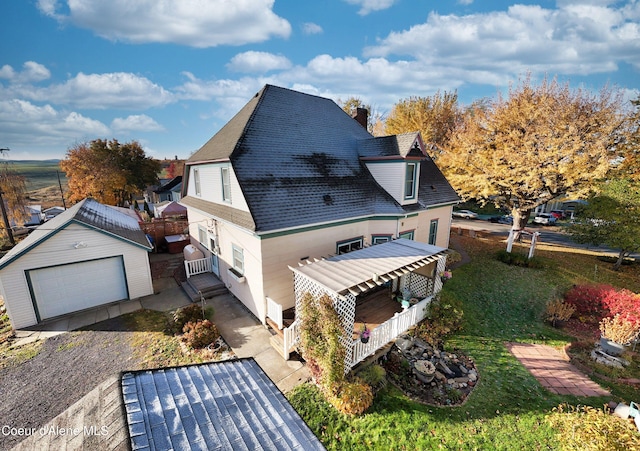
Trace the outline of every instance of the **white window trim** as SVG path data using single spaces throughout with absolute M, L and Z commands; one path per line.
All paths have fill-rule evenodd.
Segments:
M 392 236 L 393 235 L 390 234 L 386 235 L 372 235 L 372 239 L 371 241 L 372 245 L 380 244 L 391 241 L 392 240 Z
M 337 242 L 336 245 L 336 254 L 340 255 L 346 253 L 363 248 L 363 236 L 355 238 Z M 340 248 L 344 246 L 349 246 L 349 250 L 345 252 L 340 253 Z M 353 245 L 354 244 L 359 244 L 359 248 L 357 249 L 351 249 L 351 245 Z
M 245 266 L 244 263 L 244 249 L 234 244 L 232 244 L 232 267 L 240 276 L 244 275 Z M 236 263 L 239 262 L 239 264 Z
M 223 166 L 221 169 L 222 196 L 222 201 L 230 203 L 231 201 L 231 187 L 230 168 L 227 166 Z
M 415 230 L 408 230 L 399 233 L 399 238 L 409 239 L 410 240 L 414 240 L 415 232 Z
M 404 200 L 411 200 L 416 198 L 417 184 L 417 177 L 418 163 L 414 162 L 407 162 L 405 170 L 404 196 Z M 412 181 L 407 176 L 409 171 L 407 170 L 411 167 L 413 167 L 412 174 Z M 410 181 L 411 183 L 411 194 L 407 196 L 407 188 Z
M 199 168 L 194 168 L 193 172 L 194 178 L 194 183 L 195 195 L 200 197 L 201 195 L 201 190 L 200 177 Z
M 430 221 L 429 234 L 428 241 L 430 242 L 427 244 L 436 245 L 439 223 L 439 219 L 434 219 Z M 435 229 L 434 233 L 432 232 L 433 228 L 434 224 L 435 225 Z M 432 233 L 433 233 L 433 237 L 432 238 Z

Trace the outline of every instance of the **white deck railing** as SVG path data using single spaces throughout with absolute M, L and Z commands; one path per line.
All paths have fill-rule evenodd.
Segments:
M 426 308 L 430 303 L 434 296 L 430 296 L 400 313 L 396 313 L 393 317 L 371 331 L 370 338 L 367 343 L 363 343 L 358 339 L 353 341 L 351 363 L 349 369 L 354 367 L 355 365 L 405 332 L 411 327 L 425 318 L 426 314 Z
M 270 298 L 266 296 L 267 308 L 267 317 L 274 321 L 277 325 L 280 330 L 284 329 L 283 328 L 283 310 L 281 305 Z
M 208 272 L 212 272 L 212 262 L 210 257 L 200 259 L 192 260 L 186 260 L 184 261 L 186 273 L 187 278 L 199 274 Z
M 298 333 L 297 327 L 298 325 L 298 321 L 297 319 L 287 328 L 283 329 L 284 337 L 284 354 L 285 360 L 288 360 L 289 354 L 294 348 L 297 343 Z

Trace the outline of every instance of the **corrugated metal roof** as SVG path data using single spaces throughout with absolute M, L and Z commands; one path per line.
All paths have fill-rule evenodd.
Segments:
M 218 450 L 323 450 L 323 446 L 282 394 L 254 360 L 251 358 L 189 366 L 124 373 L 122 377 L 122 389 L 132 450 L 185 450 L 189 449 Z
M 147 239 L 145 233 L 141 230 L 137 220 L 106 205 L 101 204 L 93 199 L 87 198 L 71 207 L 38 227 L 6 254 L 0 261 L 0 268 L 4 267 L 33 247 L 57 233 L 71 223 L 79 223 L 128 242 L 150 250 L 152 248 Z
M 408 210 L 397 203 L 375 180 L 360 159 L 359 146 L 363 143 L 365 153 L 378 156 L 396 151 L 399 159 L 411 154 L 413 144 L 419 137 L 419 133 L 410 133 L 377 140 L 332 100 L 266 84 L 228 123 L 188 160 L 189 165 L 212 161 L 230 160 L 249 208 L 254 227 L 249 230 L 263 232 L 370 215 L 404 214 Z M 458 196 L 451 189 L 449 202 L 457 202 Z M 238 217 L 229 220 L 230 211 L 220 211 L 228 216 L 218 216 L 234 222 Z M 425 159 L 424 165 L 435 165 L 430 159 Z M 183 199 L 181 203 L 188 205 L 192 201 Z M 431 201 L 427 197 L 421 205 Z M 444 178 L 437 183 L 447 183 Z M 410 209 L 426 207 L 419 205 Z
M 371 283 L 380 284 L 388 280 L 397 278 L 402 274 L 418 268 L 436 260 L 447 251 L 443 248 L 407 239 L 398 239 L 389 242 L 376 245 L 363 249 L 311 263 L 297 268 L 289 267 L 293 271 L 302 274 L 334 292 L 341 294 L 351 291 L 355 294 L 364 291 L 357 286 L 368 287 Z

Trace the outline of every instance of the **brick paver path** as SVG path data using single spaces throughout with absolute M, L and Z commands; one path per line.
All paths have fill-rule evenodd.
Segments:
M 553 393 L 564 395 L 587 396 L 611 396 L 610 392 L 602 388 L 583 374 L 565 358 L 563 354 L 550 346 L 535 344 L 507 343 L 506 347 L 529 371 L 540 383 L 544 387 Z

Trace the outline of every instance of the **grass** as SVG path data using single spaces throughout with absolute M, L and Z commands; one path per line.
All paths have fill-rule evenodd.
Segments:
M 131 342 L 135 357 L 141 361 L 141 369 L 176 366 L 198 363 L 215 360 L 215 355 L 207 350 L 189 351 L 183 346 L 179 337 L 167 331 L 170 314 L 149 310 L 142 310 L 124 316 L 123 319 L 128 329 L 134 331 Z M 207 309 L 206 316 L 211 319 L 213 309 Z
M 472 261 L 454 271 L 454 276 L 443 288 L 460 302 L 464 310 L 464 329 L 444 342 L 446 350 L 458 350 L 473 358 L 481 377 L 474 391 L 462 406 L 441 408 L 423 405 L 409 400 L 391 386 L 378 394 L 371 409 L 361 417 L 344 417 L 330 407 L 312 385 L 303 385 L 288 394 L 290 401 L 328 449 L 558 449 L 558 435 L 546 419 L 553 408 L 561 403 L 584 404 L 600 407 L 610 399 L 604 398 L 586 398 L 556 395 L 545 390 L 537 381 L 506 349 L 505 342 L 510 341 L 542 343 L 558 347 L 572 342 L 572 337 L 545 324 L 542 319 L 546 302 L 575 283 L 600 282 L 640 291 L 638 266 L 625 267 L 621 273 L 613 272 L 593 255 L 572 253 L 567 250 L 540 247 L 537 253 L 544 263 L 544 268 L 536 269 L 508 266 L 494 259 L 495 252 L 503 247 L 504 243 L 460 237 Z M 640 390 L 612 379 L 606 380 L 594 376 L 595 380 L 610 390 L 617 401 L 640 400 Z
M 14 336 L 14 332 L 11 326 L 8 315 L 4 309 L 4 302 L 0 298 L 0 369 L 19 365 L 24 362 L 38 355 L 42 347 L 42 342 L 34 342 L 17 347 L 12 345 L 10 339 Z

